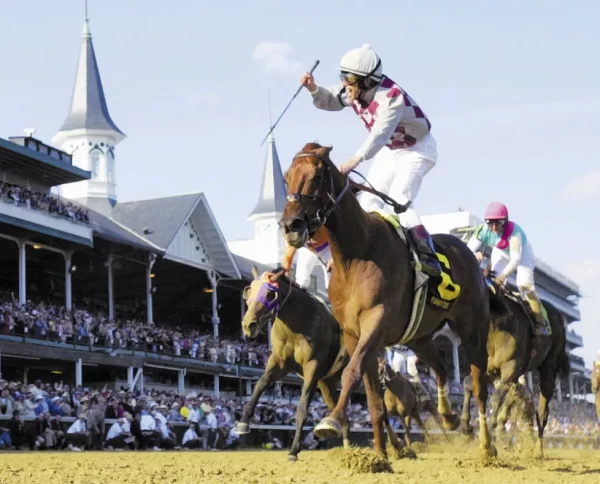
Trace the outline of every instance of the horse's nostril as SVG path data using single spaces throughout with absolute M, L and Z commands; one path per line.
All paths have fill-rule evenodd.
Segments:
M 251 333 L 253 333 L 257 326 L 257 323 L 253 322 L 249 324 L 248 328 Z
M 302 232 L 306 229 L 306 225 L 303 219 L 297 218 L 292 221 L 289 226 L 290 230 L 294 232 Z

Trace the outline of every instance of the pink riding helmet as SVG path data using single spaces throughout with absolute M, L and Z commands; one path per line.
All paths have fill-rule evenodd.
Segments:
M 499 202 L 492 202 L 487 206 L 484 217 L 485 220 L 507 220 L 509 215 L 507 207 L 503 204 Z

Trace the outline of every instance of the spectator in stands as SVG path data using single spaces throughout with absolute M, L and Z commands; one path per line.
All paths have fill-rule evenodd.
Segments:
M 141 448 L 146 448 L 151 447 L 153 451 L 158 451 L 162 450 L 159 446 L 162 437 L 161 433 L 157 430 L 156 421 L 149 411 L 145 409 L 141 410 L 140 428 L 143 441 L 139 442 Z
M 135 440 L 130 431 L 130 424 L 133 418 L 130 414 L 127 414 L 123 417 L 118 419 L 118 421 L 112 424 L 107 434 L 105 444 L 107 448 L 111 450 L 114 449 L 121 450 L 128 446 L 132 450 L 134 447 Z
M 209 406 L 206 409 L 206 420 L 208 427 L 208 434 L 207 443 L 208 447 L 212 450 L 216 450 L 217 438 L 217 432 L 218 424 L 217 419 L 214 413 L 214 409 Z
M 200 448 L 200 438 L 196 432 L 196 424 L 190 422 L 188 430 L 185 433 L 182 440 L 182 445 L 184 449 L 195 449 Z
M 69 428 L 65 437 L 69 449 L 73 451 L 80 451 L 91 444 L 91 432 L 87 430 L 87 419 L 85 413 L 81 413 Z
M 26 444 L 27 438 L 25 431 L 24 423 L 19 412 L 15 410 L 11 419 L 7 422 L 6 427 L 9 431 L 12 443 L 17 451 L 22 449 L 20 448 Z

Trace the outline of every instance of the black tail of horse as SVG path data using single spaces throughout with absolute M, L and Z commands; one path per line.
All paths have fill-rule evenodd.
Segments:
M 555 339 L 555 344 L 562 345 L 560 353 L 558 357 L 557 368 L 560 376 L 565 377 L 569 376 L 570 367 L 570 363 L 566 346 L 566 331 L 564 323 L 564 319 L 561 313 L 555 306 L 545 300 L 543 303 L 546 309 L 550 323 L 552 326 L 553 336 Z
M 568 377 L 570 369 L 570 363 L 568 355 L 566 348 L 565 349 L 561 354 L 559 358 L 558 365 L 558 370 L 561 377 Z

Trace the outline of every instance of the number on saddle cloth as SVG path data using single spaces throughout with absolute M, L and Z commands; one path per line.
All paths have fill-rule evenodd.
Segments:
M 461 287 L 454 282 L 451 265 L 441 245 L 434 241 L 436 255 L 442 268 L 440 275 L 436 277 L 430 277 L 428 288 L 427 303 L 432 307 L 437 309 L 446 311 L 450 310 L 460 295 Z

